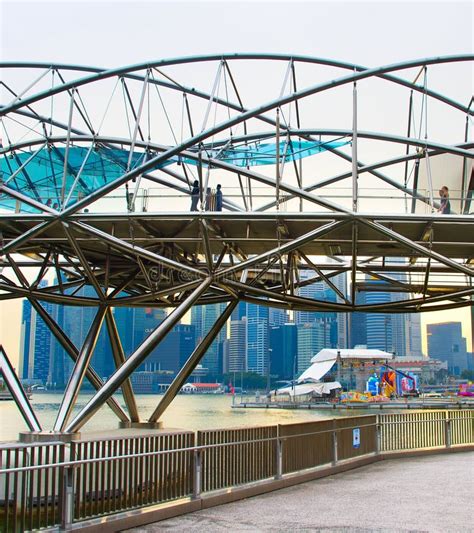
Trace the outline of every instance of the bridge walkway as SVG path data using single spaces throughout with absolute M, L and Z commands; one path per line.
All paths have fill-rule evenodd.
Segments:
M 293 531 L 368 532 L 461 532 L 474 531 L 473 517 L 474 471 L 474 452 L 386 460 L 331 476 L 244 500 L 219 506 L 133 529 L 127 530 L 134 533 L 172 531 L 200 532 L 257 531 L 287 532 Z

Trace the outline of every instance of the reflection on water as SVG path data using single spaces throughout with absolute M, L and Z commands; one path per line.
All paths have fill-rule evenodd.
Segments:
M 178 428 L 195 430 L 276 424 L 316 420 L 361 414 L 356 411 L 298 410 L 262 409 L 232 409 L 232 397 L 225 395 L 178 395 L 165 413 L 162 420 L 165 428 Z M 1 401 L 0 406 L 0 441 L 17 440 L 19 432 L 27 429 L 13 401 Z M 39 421 L 45 430 L 51 430 L 60 406 L 61 395 L 49 393 L 34 393 L 32 402 Z M 118 425 L 116 417 L 108 407 L 104 406 L 81 430 L 82 434 L 93 431 L 116 429 Z M 160 399 L 161 395 L 137 395 L 137 405 L 142 419 L 146 420 L 154 410 Z M 81 394 L 73 411 L 72 417 L 91 399 L 91 394 Z M 116 398 L 126 411 L 122 397 L 117 394 Z

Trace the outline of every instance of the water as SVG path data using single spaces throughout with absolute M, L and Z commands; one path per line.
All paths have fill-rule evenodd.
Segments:
M 312 410 L 250 409 L 232 409 L 232 397 L 225 395 L 178 395 L 168 408 L 162 419 L 165 428 L 177 428 L 195 430 L 241 427 L 320 420 L 337 417 L 338 411 Z M 1 401 L 0 406 L 0 441 L 17 440 L 19 432 L 28 430 L 13 401 Z M 51 430 L 60 405 L 62 394 L 38 393 L 33 394 L 32 403 L 36 414 L 44 430 Z M 104 405 L 81 430 L 82 435 L 92 431 L 104 431 L 118 428 L 118 420 L 108 407 Z M 161 398 L 160 395 L 137 395 L 136 399 L 140 416 L 145 421 L 153 411 Z M 80 394 L 72 417 L 90 400 L 91 394 Z M 342 417 L 359 414 L 355 411 L 341 413 Z M 120 404 L 125 407 L 121 396 L 115 396 Z

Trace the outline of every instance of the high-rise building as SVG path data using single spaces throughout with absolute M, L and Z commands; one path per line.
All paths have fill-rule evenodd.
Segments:
M 32 373 L 33 363 L 33 354 L 30 350 L 30 343 L 32 315 L 32 305 L 26 298 L 22 304 L 22 315 L 20 339 L 20 354 L 19 369 L 20 367 L 19 375 L 21 379 L 28 379 L 30 372 Z
M 144 371 L 172 371 L 177 373 L 184 364 L 194 350 L 196 343 L 194 325 L 184 324 L 177 324 L 167 336 L 163 340 L 151 353 L 140 367 L 139 370 Z
M 379 349 L 394 353 L 398 356 L 421 356 L 421 330 L 420 317 L 416 314 L 362 313 L 356 312 L 351 317 L 351 346 L 366 345 L 370 349 Z M 388 286 L 386 282 L 369 277 L 365 280 L 369 290 L 357 294 L 357 304 L 383 304 L 398 301 L 404 298 L 402 294 L 388 291 Z
M 278 308 L 274 308 L 270 307 L 269 310 L 269 325 L 272 326 L 278 326 L 283 325 L 288 322 L 288 315 L 286 310 Z
M 343 348 L 348 346 L 349 324 L 347 313 L 340 313 L 324 311 L 319 312 L 299 311 L 295 313 L 295 323 L 299 325 L 318 321 L 322 321 L 326 323 L 330 330 L 330 335 L 326 341 L 326 348 Z M 329 302 L 338 303 L 342 301 L 341 297 L 333 288 L 323 281 L 318 282 L 303 286 L 299 290 L 299 295 L 306 298 L 319 300 L 325 302 Z M 331 282 L 343 295 L 347 295 L 347 273 L 342 273 L 332 278 Z M 316 277 L 316 273 L 309 271 L 302 271 L 300 278 L 303 281 Z
M 310 366 L 312 357 L 325 347 L 325 339 L 327 338 L 326 327 L 326 323 L 320 321 L 297 325 L 297 374 L 299 375 Z
M 468 368 L 466 340 L 462 335 L 462 324 L 459 322 L 448 322 L 444 323 L 432 324 L 427 325 L 428 356 L 431 358 L 448 362 L 448 372 L 455 375 L 459 375 L 463 370 Z
M 262 375 L 266 375 L 269 355 L 268 351 L 269 347 L 268 331 L 269 325 L 269 308 L 265 306 L 250 304 L 247 307 L 247 370 L 251 372 L 255 372 Z
M 227 372 L 231 373 L 236 372 L 243 372 L 247 371 L 246 359 L 247 353 L 247 318 L 245 317 L 239 320 L 231 320 L 230 327 L 229 349 L 228 364 Z
M 204 338 L 220 316 L 225 311 L 226 303 L 220 304 L 213 304 L 202 306 L 193 306 L 191 313 L 191 323 L 196 327 L 196 342 L 198 343 Z M 222 362 L 223 352 L 219 345 L 227 338 L 226 326 L 224 326 L 219 333 L 216 338 L 208 349 L 202 360 L 202 365 L 208 369 L 211 376 L 216 376 L 222 372 L 223 364 Z
M 296 370 L 296 361 L 298 345 L 297 344 L 297 325 L 292 323 L 287 324 L 270 327 L 270 371 L 272 376 L 278 376 L 279 379 L 290 380 L 295 378 Z
M 235 309 L 233 311 L 231 315 L 231 321 L 240 320 L 245 317 L 247 316 L 247 303 L 243 301 L 240 301 L 237 305 Z
M 20 375 L 21 379 L 37 380 L 43 383 L 47 383 L 50 370 L 50 354 L 52 339 L 52 334 L 44 322 L 29 302 L 23 301 L 22 322 L 20 342 Z M 53 304 L 45 301 L 42 305 L 47 313 L 52 313 Z M 48 284 L 43 280 L 39 286 L 44 287 Z

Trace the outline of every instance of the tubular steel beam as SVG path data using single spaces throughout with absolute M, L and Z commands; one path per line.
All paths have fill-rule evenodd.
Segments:
M 105 384 L 94 396 L 67 427 L 66 432 L 74 432 L 84 425 L 103 404 L 105 400 L 111 396 L 164 338 L 205 291 L 208 289 L 212 282 L 212 278 L 207 278 L 169 315 L 163 321 L 143 342 L 118 370 L 116 370 Z
M 368 220 L 360 219 L 360 223 L 370 227 L 380 233 L 387 236 L 413 250 L 415 250 L 424 256 L 429 257 L 448 266 L 454 270 L 464 273 L 471 277 L 474 276 L 474 270 L 468 267 L 458 263 L 436 252 L 430 250 L 399 234 L 377 222 L 372 222 Z
M 288 243 L 258 255 L 257 256 L 242 262 L 232 267 L 226 268 L 218 272 L 220 275 L 225 276 L 245 269 L 257 264 L 274 255 L 281 255 L 293 250 L 328 233 L 346 224 L 348 221 L 343 220 L 338 222 L 333 221 L 326 224 L 321 227 L 311 231 L 300 237 Z
M 112 312 L 111 308 L 107 308 L 105 318 L 116 369 L 118 369 L 126 360 L 119 334 L 115 319 Z M 139 415 L 135 397 L 132 387 L 130 379 L 126 379 L 122 384 L 122 392 L 129 414 L 131 422 L 139 422 Z
M 302 98 L 364 79 L 389 73 L 397 70 L 406 69 L 423 65 L 438 64 L 471 60 L 474 56 L 470 55 L 463 56 L 449 56 L 410 61 L 366 70 L 323 83 L 312 86 L 291 94 L 266 103 L 227 120 L 190 138 L 178 145 L 170 148 L 161 154 L 123 175 L 113 182 L 102 186 L 87 197 L 64 211 L 62 215 L 66 215 L 86 207 L 94 201 L 159 164 L 179 154 L 191 146 L 196 145 L 213 136 L 223 131 L 280 106 L 288 104 Z M 54 88 L 40 95 L 35 95 L 22 101 L 21 105 L 0 108 L 0 116 L 15 109 L 61 91 L 69 84 L 64 84 L 59 91 Z M 85 84 L 92 79 L 74 80 L 70 88 Z M 119 73 L 116 71 L 109 71 L 104 77 L 109 77 Z
M 27 396 L 13 367 L 4 350 L 2 345 L 0 345 L 0 374 L 3 378 L 7 387 L 11 394 L 26 423 L 31 431 L 42 431 L 42 428 L 35 414 Z
M 234 300 L 229 303 L 224 311 L 217 320 L 203 340 L 198 345 L 178 373 L 170 386 L 165 393 L 157 407 L 149 418 L 149 422 L 154 422 L 158 421 L 180 390 L 203 357 L 210 346 L 221 330 L 224 326 L 233 311 L 238 304 L 238 300 Z
M 106 306 L 100 306 L 90 328 L 76 362 L 64 393 L 54 427 L 54 431 L 63 432 L 67 421 L 73 408 L 78 395 L 97 341 L 104 318 L 106 310 Z
M 81 229 L 87 233 L 91 234 L 108 243 L 115 248 L 135 256 L 139 256 L 149 260 L 155 263 L 161 264 L 178 271 L 185 271 L 200 278 L 206 277 L 207 274 L 195 268 L 177 262 L 148 250 L 130 244 L 113 236 L 86 224 L 78 222 L 73 222 L 74 226 Z
M 131 73 L 144 69 L 190 63 L 216 61 L 223 61 L 252 59 L 277 60 L 312 63 L 336 67 L 353 71 L 365 73 L 365 77 L 380 77 L 405 86 L 428 95 L 469 114 L 474 112 L 466 106 L 453 101 L 444 96 L 403 79 L 390 75 L 390 72 L 420 66 L 453 62 L 470 61 L 474 59 L 473 54 L 427 58 L 371 69 L 359 65 L 346 63 L 322 58 L 316 58 L 308 56 L 293 56 L 278 54 L 222 54 L 220 55 L 191 56 L 138 64 L 107 70 L 76 65 L 58 64 L 52 67 L 57 70 L 66 69 L 93 73 L 88 76 L 74 80 L 24 99 L 14 105 L 5 106 L 0 110 L 4 113 L 27 106 L 34 102 L 70 89 L 115 76 L 120 76 L 143 81 L 143 76 L 136 76 Z M 28 68 L 51 68 L 52 64 L 24 62 L 3 62 L 0 66 L 4 68 L 13 68 L 17 67 Z M 209 100 L 209 95 L 179 85 L 179 91 L 195 94 Z M 160 85 L 166 85 L 163 81 L 154 79 L 153 82 Z M 234 104 L 233 109 L 243 111 L 242 107 Z M 167 84 L 169 88 L 177 88 L 172 84 Z M 223 104 L 226 101 L 218 101 Z
M 76 362 L 79 356 L 79 352 L 76 347 L 59 326 L 50 316 L 44 308 L 33 298 L 29 297 L 29 301 L 55 337 L 72 360 Z M 89 365 L 86 370 L 86 377 L 96 390 L 100 390 L 104 383 L 92 367 Z M 115 399 L 111 397 L 106 402 L 110 408 L 122 422 L 126 422 L 130 420 Z

